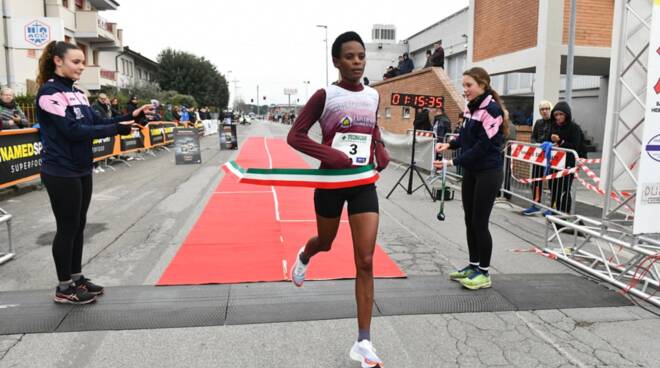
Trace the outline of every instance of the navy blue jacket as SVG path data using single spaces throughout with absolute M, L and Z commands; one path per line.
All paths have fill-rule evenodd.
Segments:
M 461 154 L 453 160 L 454 165 L 460 165 L 466 170 L 475 172 L 503 168 L 503 156 L 502 151 L 504 143 L 503 125 L 503 111 L 489 93 L 474 101 L 479 105 L 467 107 L 464 113 L 464 123 L 460 130 L 458 138 L 450 142 L 450 148 L 454 149 L 461 148 Z
M 40 88 L 36 98 L 37 121 L 40 125 L 40 133 L 44 148 L 41 171 L 49 175 L 65 177 L 79 177 L 91 174 L 93 167 L 92 139 L 117 135 L 117 122 L 128 121 L 133 119 L 131 115 L 126 115 L 110 119 L 104 119 L 97 115 L 90 106 L 88 99 L 82 91 L 73 86 L 74 81 L 67 78 L 56 76 L 49 80 Z

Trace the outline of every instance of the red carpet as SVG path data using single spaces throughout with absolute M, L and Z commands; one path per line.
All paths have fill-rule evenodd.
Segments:
M 316 231 L 312 189 L 306 188 L 274 187 L 275 196 L 271 187 L 237 183 L 234 177 L 225 175 L 203 212 L 174 258 L 159 280 L 158 285 L 173 285 L 281 281 L 288 280 L 290 270 L 298 250 Z M 268 139 L 252 137 L 244 143 L 236 161 L 243 167 L 268 168 L 304 168 L 309 167 L 302 158 L 281 139 Z M 309 280 L 355 278 L 355 270 L 350 229 L 345 211 L 339 231 L 331 252 L 321 253 L 314 257 L 307 275 Z M 374 273 L 376 277 L 404 277 L 405 275 L 380 247 L 376 246 L 374 261 Z

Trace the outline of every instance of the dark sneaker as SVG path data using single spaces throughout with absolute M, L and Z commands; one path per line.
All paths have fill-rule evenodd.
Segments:
M 542 211 L 537 206 L 533 205 L 532 206 L 526 209 L 522 212 L 522 215 L 527 216 L 531 216 Z
M 56 287 L 55 295 L 53 299 L 55 303 L 66 304 L 86 304 L 94 302 L 96 300 L 96 296 L 89 293 L 83 289 L 78 287 L 74 287 L 74 285 L 70 285 L 67 289 L 63 291 Z
M 76 287 L 84 290 L 88 293 L 92 295 L 97 296 L 103 294 L 104 290 L 104 286 L 97 285 L 91 282 L 91 280 L 86 278 L 84 276 L 76 282 L 75 283 Z

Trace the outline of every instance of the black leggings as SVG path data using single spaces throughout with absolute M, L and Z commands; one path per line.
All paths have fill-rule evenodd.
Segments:
M 92 194 L 92 174 L 82 177 L 61 177 L 49 175 L 42 172 L 41 178 L 47 190 L 56 222 L 57 229 L 52 247 L 52 251 L 58 278 L 60 282 L 71 280 L 71 275 L 81 273 L 81 267 L 83 248 L 83 235 L 86 223 L 86 218 Z
M 569 175 L 556 179 L 550 181 L 550 185 L 552 194 L 552 200 L 551 198 L 552 207 L 560 212 L 566 213 L 570 213 L 572 204 L 571 189 L 573 179 L 573 175 Z
M 475 172 L 464 170 L 462 185 L 462 198 L 465 215 L 465 220 L 470 263 L 479 263 L 480 267 L 485 268 L 489 267 L 492 251 L 492 239 L 488 228 L 490 215 L 494 204 L 495 199 L 501 187 L 503 179 L 503 173 L 501 168 L 497 169 Z

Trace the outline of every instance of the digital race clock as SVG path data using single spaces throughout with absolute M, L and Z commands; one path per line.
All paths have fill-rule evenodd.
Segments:
M 440 96 L 433 96 L 412 94 L 396 93 L 392 93 L 391 98 L 391 105 L 396 106 L 407 106 L 419 108 L 444 108 L 444 97 Z

